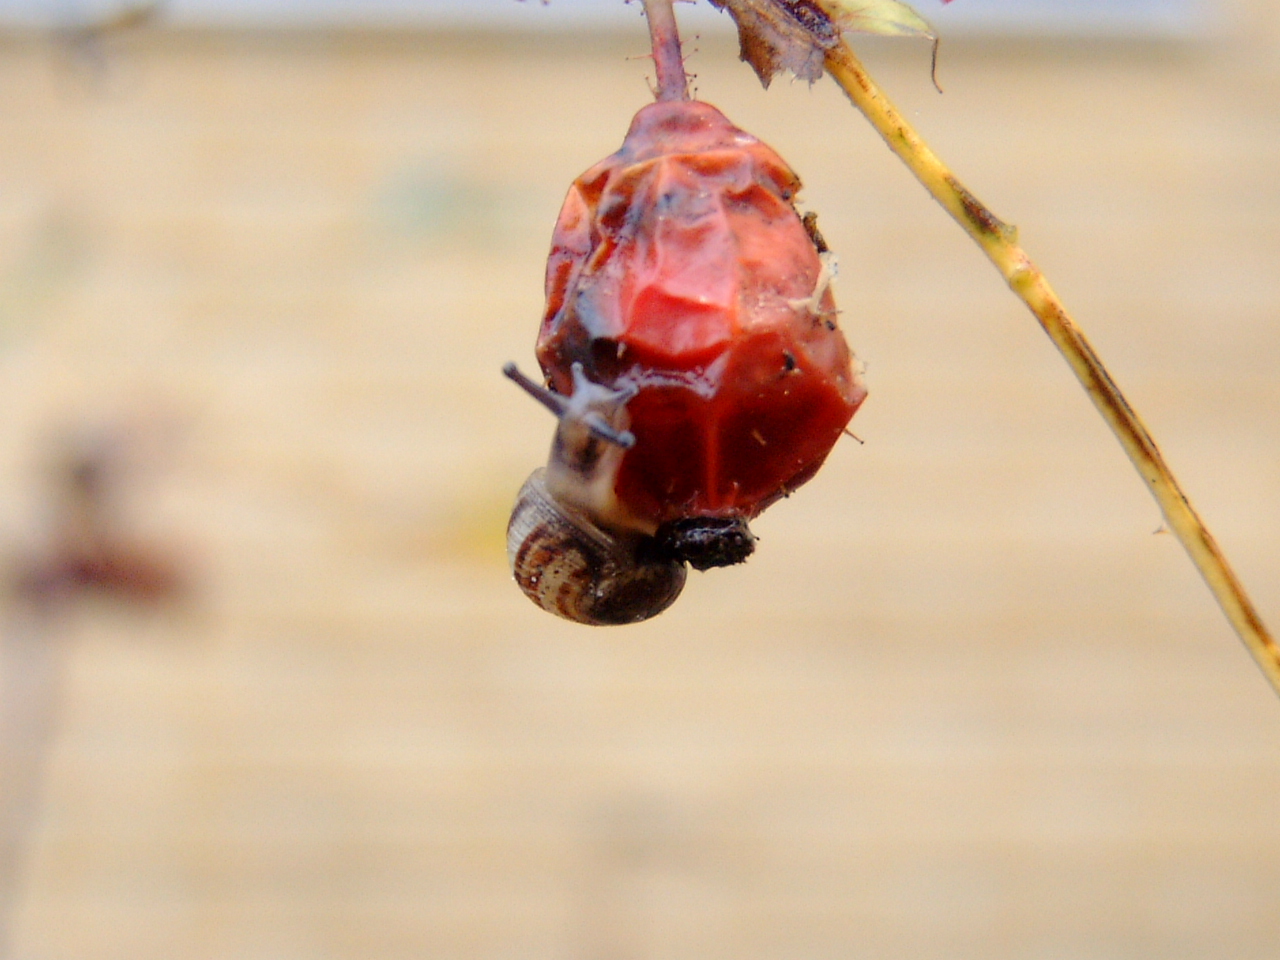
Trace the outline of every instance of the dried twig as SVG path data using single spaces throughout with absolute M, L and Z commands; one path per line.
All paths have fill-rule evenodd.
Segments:
M 1121 392 L 1081 330 L 1075 324 L 1039 269 L 1018 245 L 1016 230 L 999 219 L 963 186 L 882 93 L 843 39 L 824 54 L 827 71 L 928 191 L 983 249 L 1014 291 L 1027 304 L 1072 369 L 1156 499 L 1172 531 L 1178 537 L 1235 630 L 1247 646 L 1275 690 L 1280 694 L 1280 651 L 1217 544 L 1169 468 L 1145 425 Z
M 656 99 L 660 101 L 683 101 L 689 99 L 688 83 L 677 25 L 673 9 L 673 0 L 642 0 L 651 37 L 657 80 Z

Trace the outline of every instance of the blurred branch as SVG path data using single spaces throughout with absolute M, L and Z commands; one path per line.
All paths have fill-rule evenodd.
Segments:
M 69 38 L 75 40 L 100 40 L 109 36 L 129 31 L 150 24 L 158 17 L 167 0 L 135 0 L 135 2 L 127 3 L 98 17 L 75 22 L 67 26 L 66 31 Z
M 97 17 L 74 20 L 56 31 L 60 42 L 70 54 L 72 61 L 86 65 L 93 76 L 99 77 L 107 67 L 103 44 L 110 38 L 135 31 L 153 24 L 159 17 L 168 0 L 132 0 Z
M 54 637 L 49 618 L 35 611 L 9 611 L 0 622 L 0 958 L 12 956 L 13 929 L 31 842 L 39 808 L 50 742 L 57 723 L 61 676 L 62 650 Z

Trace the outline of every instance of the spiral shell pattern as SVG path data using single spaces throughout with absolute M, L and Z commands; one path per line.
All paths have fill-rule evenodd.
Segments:
M 685 562 L 662 553 L 653 537 L 614 534 L 601 528 L 581 512 L 558 503 L 547 490 L 544 472 L 541 468 L 531 475 L 518 494 L 508 527 L 508 556 L 516 581 L 526 595 L 543 609 L 575 622 L 591 625 L 618 625 L 639 622 L 661 613 L 679 596 L 686 579 Z

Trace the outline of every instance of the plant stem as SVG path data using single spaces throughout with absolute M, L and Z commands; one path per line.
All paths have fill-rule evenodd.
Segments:
M 673 0 L 643 0 L 644 11 L 648 22 L 657 77 L 656 100 L 661 101 L 689 101 L 688 86 L 678 29 L 673 8 Z
M 1016 230 L 993 215 L 955 177 L 885 97 L 843 40 L 826 53 L 826 69 L 921 183 L 983 249 L 1017 295 L 1026 303 L 1066 360 L 1158 502 L 1169 527 L 1179 539 L 1237 634 L 1249 649 L 1273 688 L 1280 694 L 1280 651 L 1222 552 L 1185 495 L 1146 428 L 1041 273 L 1017 243 Z

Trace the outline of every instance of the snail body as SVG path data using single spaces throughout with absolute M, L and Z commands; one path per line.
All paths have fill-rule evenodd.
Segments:
M 666 609 L 680 593 L 686 580 L 686 564 L 654 537 L 655 528 L 629 513 L 618 500 L 613 487 L 622 455 L 635 441 L 626 427 L 626 404 L 635 390 L 606 388 L 586 380 L 581 363 L 573 365 L 574 392 L 565 398 L 531 381 L 509 363 L 504 372 L 557 415 L 558 424 L 547 467 L 535 470 L 520 490 L 508 525 L 508 557 L 515 579 L 525 594 L 542 608 L 570 620 L 591 625 L 616 625 L 642 621 Z

